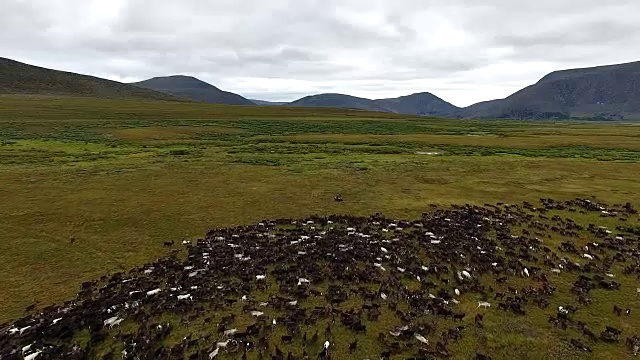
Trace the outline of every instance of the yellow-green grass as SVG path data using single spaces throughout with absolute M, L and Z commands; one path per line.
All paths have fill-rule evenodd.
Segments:
M 640 133 L 630 132 L 613 135 L 582 134 L 578 135 L 560 134 L 522 134 L 516 133 L 500 136 L 488 134 L 484 135 L 473 134 L 459 135 L 416 134 L 402 135 L 376 135 L 354 134 L 308 134 L 276 137 L 272 138 L 278 140 L 309 143 L 320 142 L 351 143 L 376 142 L 382 143 L 405 142 L 412 142 L 425 145 L 433 144 L 496 147 L 541 148 L 573 146 L 600 147 L 614 149 L 640 149 Z
M 173 160 L 153 164 L 127 159 L 121 162 L 61 168 L 43 165 L 35 167 L 6 167 L 0 171 L 0 197 L 4 200 L 0 211 L 1 251 L 0 274 L 0 310 L 5 320 L 21 315 L 24 308 L 36 300 L 44 304 L 69 298 L 81 282 L 112 271 L 127 269 L 166 253 L 161 241 L 196 237 L 212 227 L 251 223 L 267 218 L 300 217 L 313 214 L 350 213 L 365 215 L 380 211 L 392 217 L 416 217 L 431 204 L 515 202 L 543 197 L 568 198 L 591 195 L 614 202 L 638 200 L 640 164 L 614 163 L 591 161 L 478 157 L 464 157 L 370 156 L 366 157 L 322 160 L 304 160 L 291 167 L 227 164 L 206 158 L 185 162 Z M 350 167 L 350 160 L 369 165 L 371 169 L 362 171 Z M 347 201 L 341 204 L 333 202 L 332 195 L 340 192 Z M 73 245 L 69 244 L 70 237 L 77 239 Z
M 236 119 L 240 117 L 289 117 L 354 118 L 362 117 L 373 118 L 407 118 L 407 116 L 384 113 L 325 108 L 273 107 L 237 106 L 216 105 L 201 103 L 188 103 L 160 101 L 120 100 L 64 97 L 37 97 L 15 96 L 0 96 L 0 120 L 84 120 L 88 119 L 103 120 L 122 120 L 126 121 L 145 119 L 197 119 L 201 118 L 220 119 Z
M 594 196 L 610 203 L 630 201 L 639 205 L 640 185 L 639 125 L 629 124 L 446 120 L 342 110 L 233 107 L 199 104 L 76 99 L 0 97 L 0 287 L 0 322 L 23 316 L 25 307 L 35 302 L 42 306 L 72 298 L 81 282 L 115 271 L 125 270 L 167 254 L 163 241 L 199 237 L 212 227 L 254 223 L 266 218 L 296 218 L 314 214 L 346 213 L 364 215 L 379 212 L 391 217 L 416 218 L 432 204 L 484 203 L 534 201 L 542 197 L 565 199 Z M 548 331 L 543 318 L 527 323 L 497 315 L 487 319 L 486 344 L 513 347 L 518 354 L 559 342 L 554 338 L 566 336 Z M 441 156 L 417 155 L 419 151 L 441 152 Z M 333 202 L 335 193 L 343 194 L 344 203 Z M 467 299 L 466 306 L 472 306 L 475 299 Z

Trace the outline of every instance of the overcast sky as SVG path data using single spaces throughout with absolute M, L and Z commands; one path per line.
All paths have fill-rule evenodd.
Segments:
M 466 106 L 479 101 L 505 97 L 554 70 L 640 60 L 640 0 L 270 0 L 0 0 L 0 56 L 41 66 L 93 75 L 121 81 L 136 81 L 151 77 L 178 74 L 192 75 L 219 87 L 250 98 L 290 101 L 309 94 L 335 92 L 371 98 L 393 97 L 418 92 L 428 91 L 458 106 Z

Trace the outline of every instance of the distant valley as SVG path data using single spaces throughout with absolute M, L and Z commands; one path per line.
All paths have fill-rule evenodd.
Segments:
M 288 102 L 280 102 L 266 101 L 262 100 L 250 99 L 254 104 L 261 106 L 280 106 L 288 104 Z

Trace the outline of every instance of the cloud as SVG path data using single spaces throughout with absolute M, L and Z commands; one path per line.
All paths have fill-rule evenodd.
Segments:
M 272 100 L 290 100 L 315 92 L 339 92 L 368 97 L 390 97 L 428 90 L 457 105 L 468 105 L 474 102 L 505 96 L 557 69 L 640 60 L 640 24 L 636 20 L 640 3 L 634 0 L 548 0 L 526 1 L 498 0 L 157 0 L 3 0 L 0 18 L 0 55 L 43 66 L 129 81 L 174 74 L 194 75 L 219 87 L 250 97 Z

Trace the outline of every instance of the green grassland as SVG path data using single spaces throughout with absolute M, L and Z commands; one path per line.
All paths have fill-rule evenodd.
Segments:
M 542 197 L 564 199 L 592 197 L 611 203 L 640 202 L 640 123 L 481 121 L 435 119 L 334 109 L 223 106 L 189 103 L 0 96 L 0 322 L 23 316 L 25 307 L 36 302 L 40 307 L 70 298 L 82 282 L 111 272 L 126 270 L 169 253 L 162 241 L 198 238 L 210 228 L 257 222 L 266 218 L 296 218 L 316 214 L 348 213 L 365 216 L 379 211 L 389 217 L 416 218 L 432 204 L 449 204 L 535 201 Z M 532 329 L 528 325 L 502 318 L 491 340 L 507 348 L 519 333 Z M 539 329 L 530 336 L 535 342 L 550 336 L 543 324 L 529 324 Z M 333 202 L 335 193 L 343 194 L 344 203 Z M 498 329 L 515 329 L 501 339 Z M 544 342 L 532 347 L 544 350 Z

